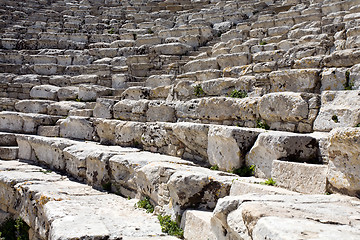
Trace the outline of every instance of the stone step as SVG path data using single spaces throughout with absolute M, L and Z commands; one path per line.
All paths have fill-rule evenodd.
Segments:
M 176 239 L 178 238 L 163 235 L 158 221 L 153 215 L 147 214 L 145 211 L 134 208 L 134 200 L 127 200 L 119 196 L 101 191 L 95 190 L 89 186 L 69 180 L 68 178 L 44 168 L 34 166 L 26 162 L 12 161 L 0 161 L 0 181 L 2 186 L 1 199 L 7 199 L 1 203 L 10 213 L 20 216 L 30 227 L 34 239 L 76 239 L 87 238 L 94 239 L 96 238 L 131 239 L 137 238 Z M 68 226 L 77 225 L 76 229 Z
M 44 114 L 24 113 L 16 112 L 2 111 L 0 114 L 0 131 L 10 132 L 17 133 L 23 133 L 36 134 L 39 126 L 44 126 L 55 125 L 56 121 L 62 117 L 58 116 L 52 116 Z
M 256 96 L 243 98 L 221 97 L 207 97 L 197 98 L 186 101 L 189 97 L 196 95 L 194 88 L 201 88 L 187 84 L 180 82 L 174 89 L 175 99 L 185 99 L 182 101 L 178 101 L 174 103 L 161 100 L 131 100 L 131 96 L 116 103 L 103 105 L 98 101 L 96 107 L 108 113 L 106 115 L 115 119 L 131 121 L 151 121 L 180 122 L 184 121 L 189 122 L 196 122 L 239 126 L 254 127 L 261 122 L 268 125 L 270 129 L 286 131 L 308 132 L 312 132 L 312 127 L 320 106 L 319 103 L 319 96 L 315 94 L 283 92 L 266 94 L 261 97 Z M 296 110 L 286 110 L 283 106 L 296 106 Z M 135 88 L 144 92 L 147 88 Z M 182 93 L 187 93 L 187 96 L 181 96 Z M 209 90 L 214 85 L 209 84 Z M 141 106 L 141 110 L 134 110 Z M 139 96 L 139 93 L 132 98 L 139 99 L 134 97 Z M 94 114 L 95 117 L 101 116 Z M 203 91 L 208 89 L 204 87 Z
M 250 194 L 249 195 L 231 196 L 220 199 L 214 211 L 208 212 L 190 210 L 186 211 L 182 220 L 184 227 L 184 235 L 186 239 L 200 239 L 205 236 L 209 239 L 243 239 L 252 238 L 265 239 L 273 237 L 277 239 L 300 239 L 304 237 L 304 233 L 310 231 L 313 235 L 312 239 L 328 239 L 335 240 L 339 238 L 355 239 L 359 236 L 360 230 L 360 225 L 359 221 L 353 220 L 353 213 L 358 211 L 360 203 L 358 199 L 337 195 L 325 196 L 327 195 L 282 195 Z M 282 228 L 278 228 L 274 227 L 281 223 Z
M 18 152 L 19 148 L 15 146 L 0 146 L 0 159 L 3 160 L 16 160 L 18 155 Z
M 212 209 L 218 199 L 229 194 L 232 181 L 237 175 L 212 170 L 196 166 L 191 162 L 179 158 L 141 151 L 137 149 L 114 146 L 105 146 L 89 141 L 83 142 L 59 138 L 52 138 L 26 135 L 16 136 L 19 147 L 19 158 L 32 160 L 39 164 L 44 164 L 53 169 L 64 171 L 71 176 L 79 180 L 85 180 L 88 184 L 98 188 L 110 188 L 114 191 L 124 196 L 148 196 L 155 205 L 171 214 L 182 214 L 183 208 L 194 207 L 201 209 Z M 188 186 L 193 186 L 189 190 Z

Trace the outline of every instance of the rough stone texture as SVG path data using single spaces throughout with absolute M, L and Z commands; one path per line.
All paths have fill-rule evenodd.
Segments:
M 344 90 L 344 86 L 346 85 L 346 73 L 347 69 L 345 68 L 327 68 L 323 70 L 321 74 L 321 92 L 329 90 Z
M 78 102 L 67 101 L 63 101 L 61 102 L 57 102 L 53 103 L 48 106 L 48 114 L 53 115 L 67 116 L 68 115 L 70 111 L 74 110 L 83 109 L 86 107 L 86 103 Z
M 234 181 L 233 182 L 230 191 L 230 195 L 228 196 L 236 196 L 248 194 L 254 194 L 273 195 L 296 195 L 300 193 L 298 193 L 281 188 L 273 186 L 270 186 L 259 184 L 264 181 L 257 178 L 250 177 L 246 177 L 242 178 L 238 178 Z
M 47 107 L 52 103 L 54 103 L 54 101 L 42 100 L 20 100 L 22 101 L 18 101 L 15 105 L 15 109 L 20 112 L 29 113 L 37 113 L 46 114 L 47 112 Z
M 276 181 L 276 185 L 290 190 L 302 193 L 309 194 L 325 194 L 326 190 L 326 179 L 328 168 L 328 166 L 324 165 L 306 164 L 300 163 L 286 162 L 282 161 L 274 160 L 272 164 L 272 169 L 271 174 L 272 178 Z
M 56 123 L 57 118 L 52 118 L 51 116 L 40 114 L 26 113 L 22 113 L 12 112 L 2 111 L 4 112 L 0 112 L 0 130 L 3 131 L 15 132 L 24 133 L 36 133 L 37 131 L 38 126 L 43 125 L 52 125 Z
M 60 121 L 60 136 L 63 137 L 78 139 L 87 140 L 96 140 L 95 127 L 94 129 L 93 123 L 88 119 L 90 118 L 82 117 L 78 117 L 72 116 Z
M 218 166 L 220 170 L 224 170 L 229 171 L 239 168 L 243 166 L 245 162 L 245 156 L 255 142 L 258 135 L 263 131 L 260 129 L 252 129 L 233 127 L 211 126 L 209 130 L 208 139 L 207 153 L 209 160 L 209 164 Z
M 247 166 L 255 165 L 255 176 L 263 178 L 271 178 L 271 173 L 273 160 L 283 160 L 295 162 L 318 162 L 318 143 L 316 139 L 308 135 L 304 135 L 284 132 L 276 132 L 268 131 L 270 132 L 261 133 L 258 137 L 255 143 L 247 155 L 245 161 Z
M 5 160 L 13 160 L 17 159 L 18 153 L 18 147 L 12 146 L 1 146 L 0 149 L 0 159 Z
M 183 55 L 187 53 L 188 51 L 192 50 L 192 47 L 186 44 L 178 43 L 170 43 L 166 44 L 154 45 L 154 50 L 157 54 L 172 55 Z
M 355 239 L 359 236 L 359 221 L 354 219 L 354 214 L 359 213 L 359 201 L 341 196 L 308 195 L 300 196 L 268 195 L 243 195 L 241 196 L 233 196 L 220 199 L 214 211 L 211 220 L 211 224 L 212 230 L 217 239 L 292 239 L 336 239 L 340 238 Z M 281 224 L 281 228 L 274 227 L 274 225 Z
M 70 86 L 68 87 L 62 87 L 58 90 L 57 95 L 59 101 L 70 100 L 74 100 L 78 98 L 79 88 L 80 87 Z
M 53 100 L 57 100 L 57 92 L 58 92 L 60 88 L 56 86 L 50 85 L 43 85 L 39 86 L 36 86 L 32 88 L 30 92 L 30 96 L 33 98 L 40 99 Z
M 258 117 L 257 106 L 259 98 L 251 98 L 237 99 L 221 97 L 214 97 L 212 98 L 204 98 L 197 100 L 192 100 L 187 102 L 183 104 L 178 104 L 176 107 L 176 113 L 178 118 L 185 119 L 200 119 L 198 118 L 207 119 L 210 121 L 239 120 L 256 120 Z M 222 106 L 222 108 L 218 108 L 218 106 Z
M 329 168 L 327 176 L 327 179 L 330 185 L 329 186 L 332 191 L 348 194 L 359 197 L 360 192 L 359 177 L 359 148 L 358 143 L 360 136 L 360 129 L 356 128 L 336 128 L 330 132 L 326 148 L 329 160 Z
M 212 233 L 210 223 L 210 219 L 212 215 L 212 212 L 200 211 L 192 210 L 189 210 L 185 211 L 182 217 L 182 221 L 181 225 L 184 230 L 184 238 L 190 240 L 194 239 L 199 239 L 203 238 L 209 240 L 215 240 L 216 238 L 214 234 Z
M 270 92 L 281 92 L 286 91 L 299 92 L 303 92 L 316 93 L 319 91 L 320 83 L 319 70 L 313 69 L 303 69 L 299 70 L 295 69 L 290 70 L 276 71 L 270 73 L 269 75 L 271 86 Z M 301 79 L 301 81 L 297 81 L 294 79 Z
M 113 89 L 102 86 L 92 85 L 80 85 L 79 87 L 79 91 L 78 96 L 81 101 L 96 101 L 97 97 L 108 95 L 110 95 L 112 94 L 112 90 Z
M 115 105 L 116 101 L 112 99 L 101 98 L 97 98 L 96 100 L 96 104 L 93 111 L 93 116 L 97 118 L 107 118 L 109 119 L 113 117 L 113 106 Z
M 0 182 L 2 186 L 0 196 L 2 206 L 12 210 L 10 212 L 19 214 L 26 223 L 38 233 L 38 239 L 95 239 L 102 238 L 117 239 L 121 238 L 126 239 L 145 239 L 151 236 L 160 239 L 177 239 L 173 237 L 166 236 L 161 232 L 161 228 L 155 216 L 147 214 L 143 210 L 135 209 L 134 205 L 134 201 L 129 201 L 116 195 L 112 195 L 92 189 L 91 187 L 80 183 L 70 181 L 66 178 L 53 172 L 46 172 L 46 169 L 15 161 L 3 162 L 0 163 L 1 172 L 0 177 Z
M 174 122 L 175 120 L 175 108 L 174 104 L 165 102 L 163 101 L 153 101 L 149 103 L 147 112 L 146 113 L 147 122 Z
M 360 123 L 358 102 L 360 101 L 359 91 L 324 91 L 321 96 L 321 106 L 320 111 L 317 117 L 314 122 L 314 130 L 319 131 L 329 131 L 334 128 L 339 127 L 353 127 Z

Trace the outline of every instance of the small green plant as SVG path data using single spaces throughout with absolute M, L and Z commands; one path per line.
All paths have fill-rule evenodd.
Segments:
M 166 233 L 170 235 L 175 236 L 179 238 L 183 239 L 183 236 L 184 232 L 175 221 L 171 220 L 171 217 L 167 215 L 161 216 L 163 215 L 159 215 L 158 218 L 159 221 L 161 226 L 162 232 Z
M 140 145 L 141 144 L 137 141 L 134 141 L 134 147 L 139 147 Z
M 154 33 L 152 29 L 150 28 L 147 29 L 148 34 L 153 34 Z
M 325 195 L 331 195 L 331 193 L 329 192 L 325 192 Z
M 48 174 L 53 172 L 50 170 L 41 170 L 39 171 L 45 174 Z
M 267 125 L 265 121 L 258 119 L 256 122 L 256 128 L 261 128 L 267 130 L 269 130 L 270 129 L 269 125 Z
M 219 167 L 216 165 L 214 165 L 210 167 L 210 170 L 219 170 Z
M 350 77 L 350 72 L 348 69 L 345 73 L 345 77 L 346 81 L 344 84 L 344 90 L 352 90 L 354 86 L 354 84 L 355 83 L 351 82 Z
M 267 179 L 265 182 L 259 183 L 263 185 L 276 186 L 276 181 L 271 178 Z
M 131 200 L 131 197 L 129 196 L 128 195 L 127 200 Z
M 333 115 L 331 119 L 336 123 L 338 123 L 338 119 L 337 115 Z
M 75 100 L 76 102 L 80 102 L 82 101 L 78 98 L 76 98 Z
M 114 34 L 115 32 L 116 31 L 112 28 L 107 32 L 110 34 Z
M 360 123 L 358 123 L 358 124 L 353 127 L 360 127 Z
M 200 97 L 205 95 L 205 93 L 200 84 L 196 85 L 194 88 L 194 92 L 195 96 Z
M 102 186 L 102 188 L 106 191 L 110 192 L 111 190 L 111 184 L 112 186 L 111 182 L 106 182 L 108 183 L 103 183 Z
M 236 174 L 242 177 L 249 177 L 254 175 L 255 169 L 255 165 L 250 165 L 252 166 L 244 166 L 240 168 L 233 170 L 232 173 Z
M 234 98 L 244 98 L 248 96 L 246 91 L 240 90 L 236 90 L 236 89 L 232 91 L 229 95 L 229 97 Z
M 266 45 L 267 43 L 268 42 L 261 40 L 263 41 L 260 41 L 259 45 Z
M 27 240 L 29 239 L 28 232 L 30 227 L 29 227 L 20 217 L 15 220 L 13 219 L 8 219 L 0 225 L 0 231 L 1 235 L 0 239 L 11 240 Z
M 136 203 L 136 207 L 146 209 L 146 212 L 149 213 L 153 213 L 154 209 L 154 206 L 150 203 L 150 199 L 147 197 L 146 197 L 142 200 L 141 200 Z

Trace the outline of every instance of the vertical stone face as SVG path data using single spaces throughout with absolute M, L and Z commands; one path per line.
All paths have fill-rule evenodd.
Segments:
M 324 91 L 321 96 L 321 106 L 320 111 L 317 117 L 314 122 L 314 131 L 329 131 L 337 127 L 353 127 L 360 123 L 360 109 L 359 105 L 360 99 L 360 90 L 353 90 L 351 91 Z
M 209 130 L 208 137 L 208 144 L 207 151 L 210 164 L 218 166 L 222 170 L 230 171 L 239 168 L 244 165 L 246 152 L 247 153 L 254 143 L 258 135 L 263 131 L 259 129 L 249 129 L 236 127 L 218 126 L 211 126 Z
M 318 162 L 318 143 L 316 139 L 308 135 L 304 135 L 284 132 L 276 132 L 268 131 L 270 132 L 261 133 L 258 137 L 254 145 L 246 156 L 246 166 L 255 165 L 255 176 L 263 178 L 270 178 L 271 176 L 272 164 L 274 160 L 283 160 L 295 162 Z
M 328 169 L 328 165 L 320 165 L 299 163 L 289 162 L 274 160 L 272 164 L 272 170 L 271 174 L 272 178 L 276 181 L 276 185 L 290 190 L 302 193 L 311 194 L 325 194 L 326 190 L 326 176 Z
M 360 129 L 356 128 L 337 128 L 330 132 L 330 135 L 328 139 L 328 144 L 327 148 L 329 160 L 329 168 L 327 176 L 328 181 L 329 185 L 331 191 L 343 193 L 359 197 L 360 195 L 360 178 L 359 174 L 360 170 L 360 148 L 359 144 L 360 140 Z

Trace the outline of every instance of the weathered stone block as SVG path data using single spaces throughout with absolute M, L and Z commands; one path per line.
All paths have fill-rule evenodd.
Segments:
M 53 100 L 57 100 L 57 93 L 60 88 L 56 86 L 50 85 L 39 85 L 41 86 L 36 86 L 32 88 L 30 92 L 30 96 L 33 98 L 42 99 Z
M 78 95 L 80 100 L 85 101 L 94 101 L 98 98 L 97 97 L 109 95 L 112 95 L 112 90 L 113 89 L 102 86 L 96 85 L 80 85 L 79 87 L 79 91 Z
M 72 116 L 60 121 L 60 135 L 61 137 L 78 139 L 87 140 L 96 140 L 95 129 L 92 122 L 87 118 L 85 117 L 78 117 Z
M 303 97 L 301 93 L 296 93 L 286 92 L 284 93 L 272 93 L 264 95 L 259 102 L 259 113 L 262 119 L 273 122 L 278 121 L 290 121 L 295 122 L 299 121 L 308 117 L 309 107 L 308 103 Z
M 208 137 L 207 155 L 208 155 L 210 165 L 214 165 L 218 166 L 220 170 L 224 170 L 229 171 L 240 168 L 244 165 L 245 160 L 245 156 L 255 142 L 258 135 L 263 131 L 260 129 L 251 129 L 235 127 L 215 126 L 211 126 L 209 130 Z
M 173 122 L 176 120 L 175 115 L 175 108 L 174 104 L 169 103 L 162 101 L 150 101 L 148 105 L 148 109 L 146 113 L 147 122 Z
M 284 132 L 276 132 L 268 131 L 270 132 L 261 133 L 253 146 L 246 156 L 245 162 L 247 166 L 255 165 L 255 176 L 263 178 L 271 178 L 271 173 L 273 160 L 285 160 L 295 162 L 318 162 L 318 143 L 316 139 L 308 135 L 304 135 Z
M 360 91 L 356 90 L 351 91 L 324 91 L 321 96 L 321 106 L 320 111 L 314 122 L 314 130 L 319 131 L 329 131 L 334 128 L 339 127 L 353 127 L 360 123 L 360 112 L 359 105 L 360 97 L 359 95 Z
M 328 166 L 324 165 L 307 164 L 282 161 L 274 160 L 272 164 L 272 169 L 271 174 L 272 178 L 276 181 L 276 185 L 290 190 L 302 193 L 309 194 L 325 194 L 326 190 L 326 177 L 328 169 Z
M 284 70 L 272 72 L 269 75 L 271 86 L 270 92 L 275 92 L 288 91 L 297 92 L 305 92 L 316 93 L 320 87 L 320 83 L 319 70 L 315 69 L 303 69 L 299 70 L 295 69 L 289 70 Z
M 329 160 L 329 169 L 327 175 L 327 179 L 329 183 L 329 187 L 331 191 L 347 194 L 354 196 L 359 197 L 360 193 L 359 169 L 360 165 L 359 158 L 360 149 L 358 143 L 360 139 L 360 128 L 337 128 L 331 131 L 327 143 L 327 147 L 326 149 Z
M 108 118 L 108 119 L 113 117 L 113 106 L 115 105 L 116 101 L 112 99 L 102 98 L 97 98 L 96 100 L 96 104 L 93 111 L 93 116 L 97 118 Z
M 46 114 L 47 112 L 47 108 L 51 103 L 55 103 L 53 101 L 43 100 L 20 100 L 22 101 L 18 101 L 15 105 L 15 109 L 20 112 L 29 113 L 41 113 Z
M 248 53 L 235 53 L 233 54 L 229 54 L 219 55 L 216 59 L 221 69 L 224 69 L 228 67 L 241 66 L 249 64 L 251 57 Z

